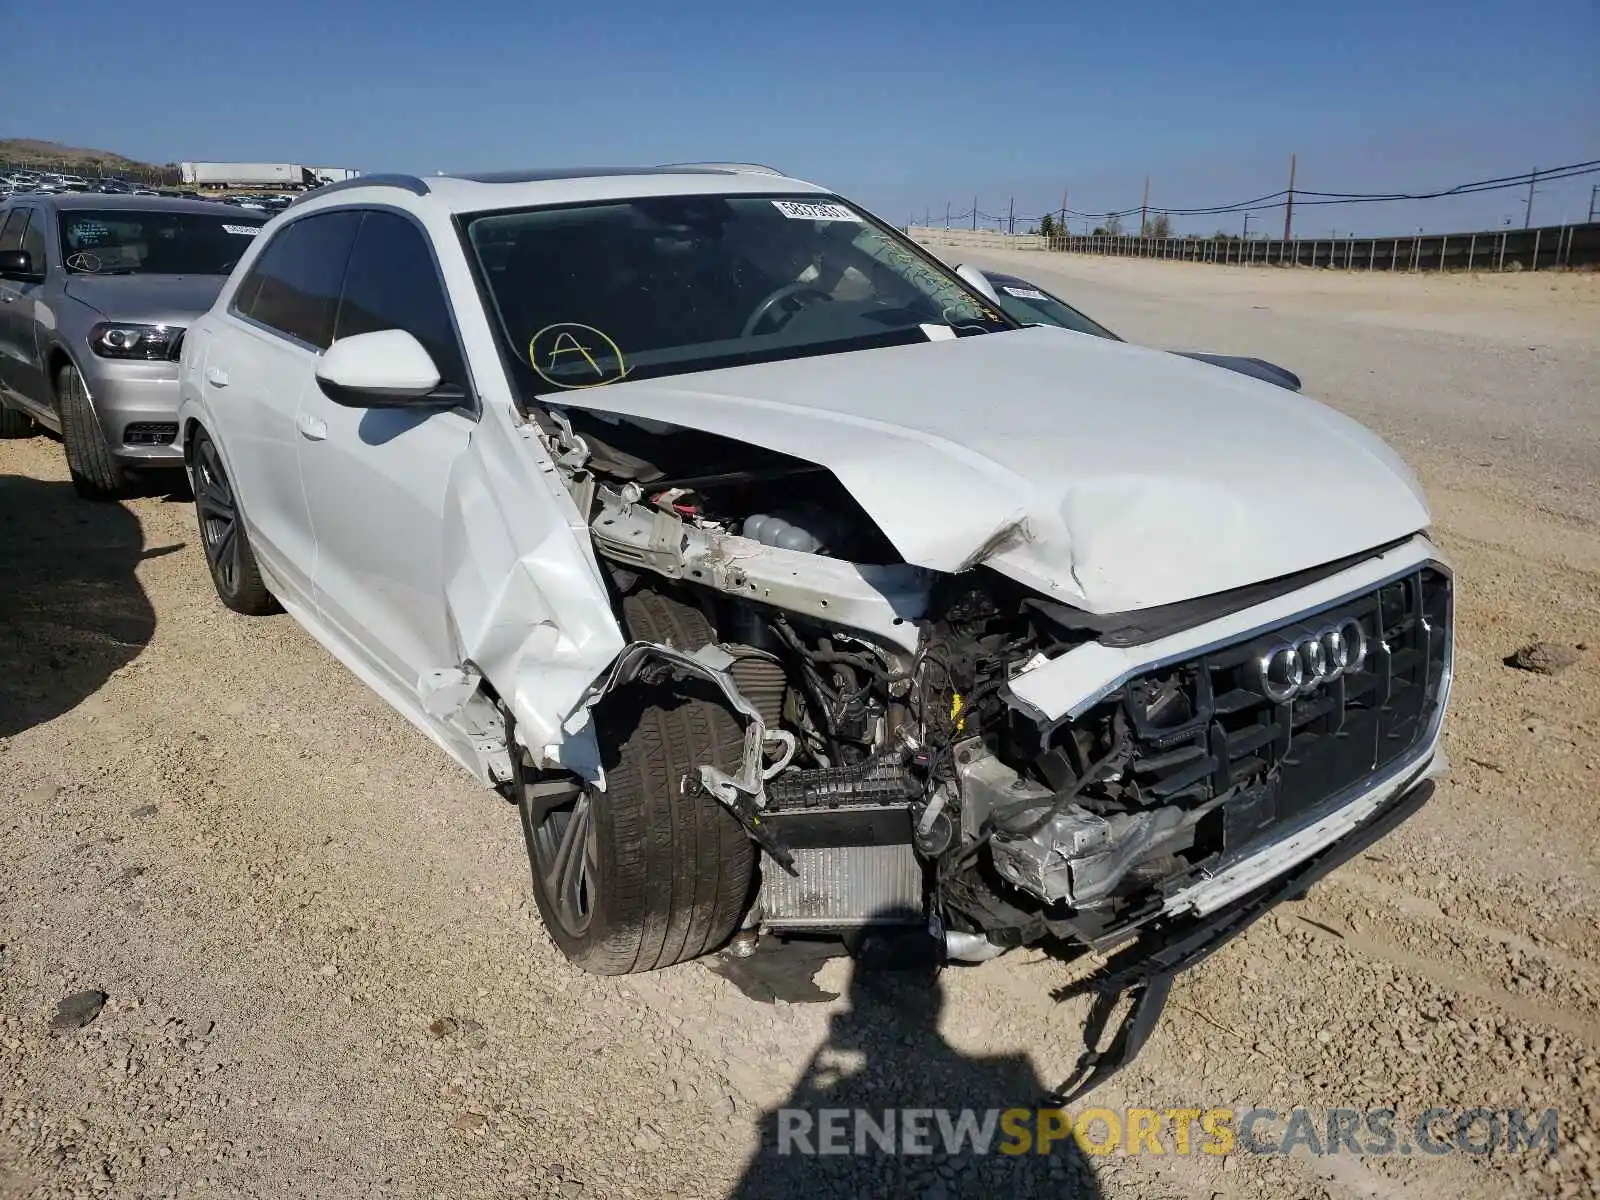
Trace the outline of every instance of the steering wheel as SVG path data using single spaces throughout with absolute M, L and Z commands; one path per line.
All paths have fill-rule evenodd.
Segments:
M 744 324 L 742 336 L 747 337 L 753 336 L 760 325 L 778 310 L 787 314 L 774 326 L 774 332 L 800 311 L 804 305 L 780 308 L 786 301 L 809 297 L 826 302 L 833 299 L 828 293 L 807 283 L 790 283 L 776 289 L 760 301 Z

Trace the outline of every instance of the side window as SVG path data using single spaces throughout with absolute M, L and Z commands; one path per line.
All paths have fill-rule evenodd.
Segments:
M 424 233 L 410 221 L 392 212 L 375 211 L 366 213 L 350 256 L 336 330 L 336 338 L 394 329 L 410 332 L 429 353 L 438 368 L 442 381 L 465 389 L 468 382 L 446 295 Z
M 47 255 L 46 241 L 44 233 L 45 213 L 35 209 L 23 233 L 20 248 L 30 255 L 34 272 L 45 272 Z
M 0 226 L 0 252 L 16 251 L 20 249 L 23 230 L 28 218 L 29 209 L 19 207 L 11 210 L 6 216 L 3 226 Z
M 240 314 L 322 350 L 333 341 L 334 324 L 345 267 L 361 214 L 352 210 L 302 218 L 276 233 L 258 257 L 236 295 L 233 306 Z

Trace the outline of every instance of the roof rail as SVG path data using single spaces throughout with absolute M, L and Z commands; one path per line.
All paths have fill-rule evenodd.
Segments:
M 782 177 L 784 173 L 772 167 L 761 164 L 732 162 L 695 162 L 685 163 L 662 164 L 664 168 L 677 168 L 726 171 L 734 173 L 745 173 L 762 174 Z
M 428 195 L 430 190 L 427 184 L 420 178 L 411 175 L 378 173 L 360 176 L 324 185 L 302 194 L 289 207 L 294 207 L 307 200 L 343 190 L 359 187 L 397 187 L 418 196 Z

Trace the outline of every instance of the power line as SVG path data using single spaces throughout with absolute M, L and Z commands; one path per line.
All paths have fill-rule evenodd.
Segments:
M 1166 207 L 1143 205 L 1120 210 L 1096 212 L 1082 211 L 1063 207 L 1052 211 L 1051 216 L 1096 220 L 1128 217 L 1140 212 L 1180 216 L 1204 216 L 1268 211 L 1293 206 L 1316 206 L 1429 200 L 1531 186 L 1535 182 L 1546 183 L 1600 172 L 1600 158 L 1557 167 L 1474 181 L 1436 190 L 1420 192 L 1330 192 L 1301 189 L 1285 189 L 1254 198 L 1221 205 L 1198 207 Z M 986 213 L 977 212 L 974 204 L 974 210 L 956 219 L 969 219 L 975 216 L 988 220 L 1002 219 Z M 1042 216 L 1017 217 L 1025 223 L 1038 222 Z

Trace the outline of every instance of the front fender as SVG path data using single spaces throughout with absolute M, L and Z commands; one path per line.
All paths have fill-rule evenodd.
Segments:
M 612 663 L 626 644 L 585 524 L 534 430 L 497 407 L 486 407 L 468 453 L 459 456 L 449 479 L 442 534 L 445 598 L 459 662 L 474 664 L 514 716 L 518 737 L 540 767 L 563 765 L 586 773 L 594 757 L 582 702 L 594 680 Z

